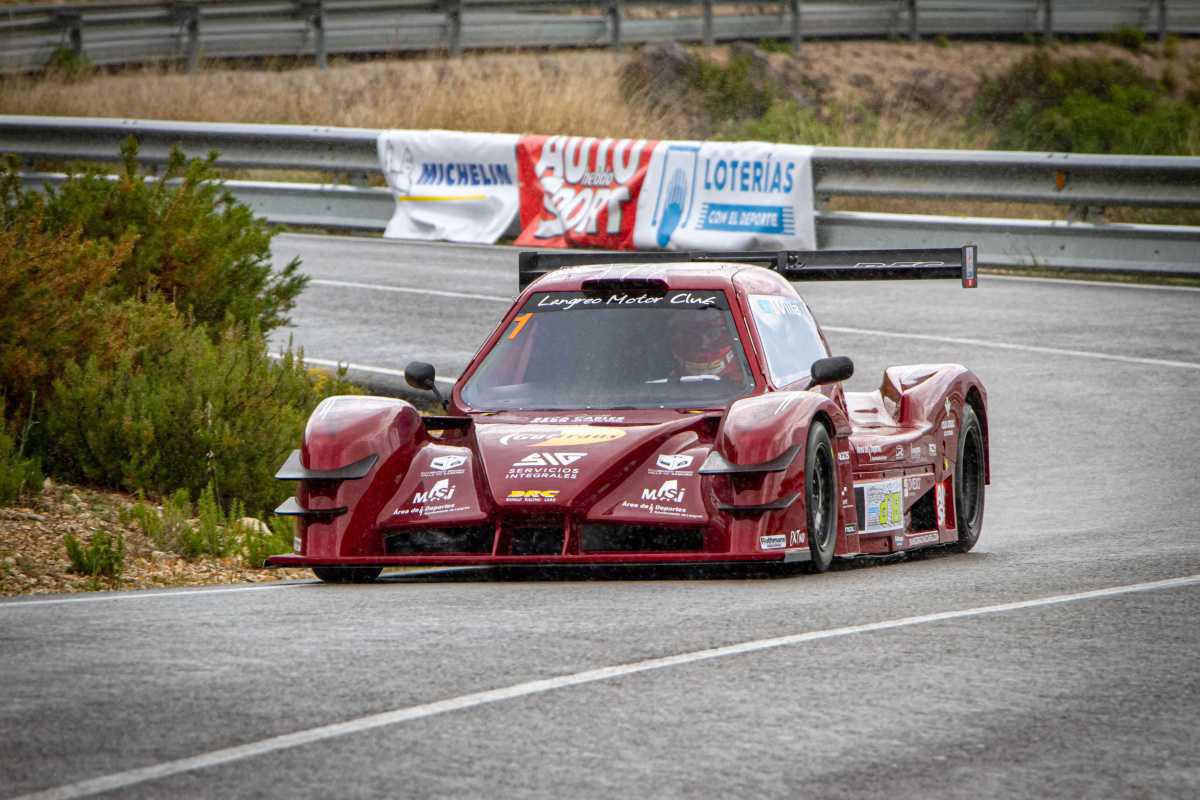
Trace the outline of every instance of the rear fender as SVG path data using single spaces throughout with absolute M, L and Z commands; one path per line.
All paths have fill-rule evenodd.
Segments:
M 782 391 L 737 400 L 725 416 L 717 436 L 714 451 L 728 467 L 710 476 L 710 485 L 717 507 L 732 515 L 731 532 L 734 550 L 762 551 L 763 537 L 786 535 L 788 549 L 807 545 L 807 527 L 804 494 L 805 448 L 811 425 L 825 423 L 829 428 L 833 442 L 840 486 L 847 487 L 853 485 L 849 456 L 849 423 L 842 408 L 822 393 L 807 391 Z M 851 524 L 855 521 L 853 503 L 847 507 L 839 506 L 838 547 L 841 553 L 847 512 Z M 749 510 L 756 506 L 782 505 L 787 507 L 758 512 Z M 711 456 L 707 466 L 718 462 Z
M 990 484 L 990 448 L 986 389 L 977 375 L 965 367 L 955 364 L 897 366 L 886 369 L 880 390 L 883 401 L 903 427 L 919 427 L 927 425 L 940 434 L 945 461 L 934 468 L 940 479 L 952 474 L 957 452 L 957 441 L 965 404 L 970 404 L 979 419 L 983 434 L 985 457 L 985 478 Z

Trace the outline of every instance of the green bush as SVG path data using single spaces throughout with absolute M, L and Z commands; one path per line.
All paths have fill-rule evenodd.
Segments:
M 776 100 L 761 117 L 727 125 L 721 132 L 719 138 L 730 140 L 752 140 L 787 143 L 792 142 L 816 145 L 834 144 L 839 138 L 836 123 L 824 120 L 813 111 L 792 100 Z M 871 120 L 864 120 L 862 124 L 869 125 Z
M 101 530 L 94 533 L 87 544 L 83 544 L 73 535 L 67 534 L 64 539 L 66 550 L 71 566 L 71 571 L 83 575 L 88 575 L 94 578 L 102 576 L 119 580 L 124 568 L 125 546 L 124 537 L 119 534 L 114 538 L 105 531 Z
M 24 443 L 28 437 L 28 425 L 22 434 L 20 445 L 6 432 L 2 406 L 0 406 L 0 505 L 11 505 L 23 496 L 40 491 L 44 479 L 41 471 L 39 459 L 24 456 Z
M 718 124 L 734 120 L 760 117 L 768 110 L 776 96 L 775 90 L 754 68 L 754 60 L 747 54 L 734 52 L 726 63 L 722 64 L 703 58 L 697 59 L 692 65 L 689 78 L 692 88 L 698 92 L 704 110 Z
M 1146 32 L 1140 28 L 1129 26 L 1122 26 L 1104 37 L 1106 41 L 1123 48 L 1133 53 L 1140 53 L 1144 48 L 1147 37 Z
M 197 498 L 211 481 L 219 498 L 241 498 L 252 513 L 271 508 L 289 492 L 272 478 L 275 470 L 301 437 L 309 412 L 326 396 L 358 391 L 338 377 L 311 374 L 298 355 L 288 351 L 277 361 L 266 357 L 262 335 L 254 328 L 224 327 L 214 339 L 204 325 L 189 325 L 183 315 L 161 299 L 150 300 L 125 319 L 126 346 L 111 362 L 93 355 L 82 364 L 68 363 L 54 386 L 54 397 L 46 412 L 47 458 L 56 475 L 161 496 L 182 488 Z
M 61 187 L 49 192 L 45 200 L 28 191 L 17 207 L 18 213 L 35 213 L 44 203 L 44 225 L 51 234 L 78 228 L 84 239 L 114 247 L 132 239 L 132 245 L 119 263 L 109 286 L 113 300 L 144 296 L 147 292 L 160 292 L 197 322 L 219 327 L 229 319 L 242 324 L 255 323 L 264 333 L 288 322 L 287 314 L 308 280 L 298 272 L 298 258 L 274 274 L 269 245 L 275 233 L 245 205 L 237 203 L 216 177 L 214 151 L 205 159 L 188 159 L 175 147 L 162 174 L 152 178 L 141 171 L 137 161 L 137 142 L 131 137 L 122 145 L 122 167 L 115 180 L 95 170 L 76 173 Z
M 1200 113 L 1193 104 L 1175 101 L 1156 83 L 1134 65 L 1119 60 L 1075 58 L 1055 61 L 1046 52 L 1038 52 L 1018 63 L 1006 73 L 983 83 L 976 100 L 977 121 L 995 131 L 995 146 L 1003 149 L 1142 154 L 1192 154 L 1200 144 Z
M 192 506 L 187 489 L 180 489 L 164 499 L 161 512 L 141 500 L 121 514 L 122 523 L 128 524 L 135 523 L 158 550 L 182 553 L 185 546 L 185 542 L 191 534 L 191 524 Z
M 77 53 L 72 48 L 63 46 L 55 49 L 52 53 L 45 66 L 45 71 L 48 77 L 66 81 L 77 81 L 91 76 L 95 70 L 95 66 L 86 53 Z
M 765 52 L 772 53 L 790 54 L 792 51 L 792 42 L 788 39 L 764 39 L 757 42 L 757 47 Z
M 240 542 L 240 551 L 245 561 L 252 566 L 261 566 L 268 556 L 291 552 L 295 533 L 294 523 L 288 518 L 273 517 L 268 520 L 266 531 L 260 530 L 255 526 L 235 524 L 235 534 Z
M 103 326 L 106 309 L 105 290 L 132 247 L 132 239 L 125 238 L 116 243 L 88 239 L 78 226 L 47 230 L 45 206 L 21 190 L 15 163 L 7 160 L 0 169 L 0 376 L 0 399 L 18 421 L 28 415 L 26 404 L 33 395 L 48 396 L 50 384 L 62 364 L 111 345 Z
M 1172 60 L 1178 57 L 1180 45 L 1180 38 L 1178 34 L 1174 33 L 1170 33 L 1166 37 L 1163 43 L 1163 54 L 1165 58 Z

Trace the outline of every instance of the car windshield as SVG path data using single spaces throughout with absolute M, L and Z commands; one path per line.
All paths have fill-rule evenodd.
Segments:
M 601 293 L 553 292 L 532 294 L 465 385 L 460 396 L 469 407 L 480 410 L 528 409 L 545 410 L 636 408 L 718 408 L 755 388 L 724 292 L 692 290 L 651 294 L 619 291 Z

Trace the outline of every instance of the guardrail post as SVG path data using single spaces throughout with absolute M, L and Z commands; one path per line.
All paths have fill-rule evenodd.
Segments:
M 58 11 L 56 17 L 58 23 L 65 30 L 71 51 L 76 57 L 80 57 L 84 54 L 82 28 L 82 15 L 78 10 Z
M 609 7 L 608 12 L 610 27 L 611 41 L 611 45 L 614 50 L 619 51 L 622 49 L 622 37 L 621 26 L 623 15 L 623 0 L 609 0 Z
M 182 3 L 175 8 L 182 28 L 186 33 L 187 39 L 185 50 L 185 58 L 188 72 L 193 73 L 198 69 L 200 49 L 199 35 L 200 31 L 200 9 L 195 3 Z
M 314 32 L 314 55 L 317 66 L 322 70 L 327 69 L 327 56 L 325 30 L 325 12 L 322 0 L 297 0 L 298 9 L 306 24 Z
M 1053 0 L 1041 0 L 1042 4 L 1043 20 L 1043 38 L 1048 43 L 1053 42 L 1054 38 L 1054 27 Z
M 791 46 L 793 55 L 800 55 L 802 43 L 802 33 L 801 16 L 802 0 L 789 0 L 791 15 Z
M 462 56 L 462 20 L 463 4 L 462 0 L 446 0 L 445 5 L 447 32 L 447 50 L 450 56 L 457 57 Z
M 703 43 L 706 48 L 712 48 L 715 43 L 713 24 L 713 0 L 704 0 L 703 5 Z
M 918 0 L 908 0 L 909 30 L 909 40 L 915 42 L 919 40 L 919 27 Z
M 1164 43 L 1167 35 L 1167 0 L 1158 0 L 1157 7 L 1157 29 L 1158 39 L 1160 43 Z

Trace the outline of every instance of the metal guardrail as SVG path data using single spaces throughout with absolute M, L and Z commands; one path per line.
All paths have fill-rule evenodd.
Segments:
M 980 245 L 981 262 L 1006 266 L 1034 266 L 1200 274 L 1200 227 L 1103 223 L 1104 207 L 1200 208 L 1200 158 L 968 151 L 817 147 L 813 159 L 819 247 L 945 246 L 970 240 Z M 164 163 L 173 144 L 180 144 L 190 157 L 220 150 L 219 166 L 310 171 L 329 176 L 329 184 L 228 181 L 232 193 L 270 221 L 284 224 L 382 231 L 395 208 L 388 189 L 364 186 L 368 178 L 379 173 L 376 151 L 378 130 L 278 125 L 222 124 L 83 118 L 0 116 L 0 153 L 14 153 L 31 169 L 67 161 L 111 162 L 117 160 L 120 143 L 129 135 L 138 137 L 144 161 Z M 824 210 L 826 200 L 844 196 L 1050 204 L 1071 207 L 1073 220 L 1090 218 L 1099 222 L 975 218 Z M 26 177 L 32 182 L 57 182 L 61 176 L 33 172 Z
M 711 0 L 252 0 L 241 2 L 182 0 L 175 2 L 119 3 L 70 6 L 14 6 L 0 8 L 0 73 L 42 70 L 57 49 L 66 48 L 100 65 L 179 60 L 194 68 L 202 58 L 310 57 L 323 67 L 330 54 L 388 53 L 437 50 L 457 54 L 465 49 L 606 46 L 672 41 L 713 43 L 741 39 L 789 39 L 797 50 L 804 38 L 956 35 L 1099 34 L 1129 25 L 1163 37 L 1169 32 L 1200 33 L 1200 4 L 1192 0 L 813 0 L 775 0 L 753 4 L 758 14 L 736 5 L 717 5 Z

